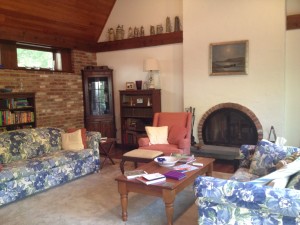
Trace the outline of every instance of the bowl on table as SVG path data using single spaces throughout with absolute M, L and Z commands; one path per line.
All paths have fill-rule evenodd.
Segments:
M 169 156 L 161 156 L 156 158 L 153 160 L 161 166 L 166 167 L 171 167 L 175 165 L 178 161 L 179 159 L 177 157 Z

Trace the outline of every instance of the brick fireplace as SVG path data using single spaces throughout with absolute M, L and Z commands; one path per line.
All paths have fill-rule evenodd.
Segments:
M 230 147 L 235 146 L 237 147 L 241 144 L 256 144 L 257 140 L 261 140 L 263 137 L 263 131 L 262 126 L 259 120 L 253 112 L 249 109 L 239 104 L 233 103 L 222 103 L 214 106 L 205 112 L 200 121 L 198 125 L 198 131 L 199 147 L 206 145 L 213 145 L 226 146 Z M 214 136 L 217 132 L 222 134 L 222 138 L 208 138 L 209 135 Z M 236 136 L 239 140 L 231 140 Z M 239 135 L 244 137 L 238 138 Z M 214 122 L 209 121 L 214 119 Z M 248 143 L 241 143 L 243 142 L 250 142 Z M 210 129 L 212 131 L 207 131 Z M 247 133 L 249 129 L 249 134 Z

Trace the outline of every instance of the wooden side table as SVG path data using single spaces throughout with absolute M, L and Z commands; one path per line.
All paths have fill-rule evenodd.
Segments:
M 114 145 L 115 141 L 115 139 L 113 138 L 108 138 L 108 139 L 104 141 L 102 139 L 99 143 L 99 154 L 104 156 L 105 157 L 103 163 L 102 161 L 101 169 L 102 169 L 107 159 L 109 159 L 114 166 L 115 164 L 115 163 L 112 158 L 111 159 L 110 153 Z

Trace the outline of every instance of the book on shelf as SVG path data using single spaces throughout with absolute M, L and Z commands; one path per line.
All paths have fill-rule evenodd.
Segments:
M 183 154 L 177 153 L 173 153 L 170 155 L 179 159 L 178 163 L 179 162 L 186 163 L 190 163 L 196 160 L 194 156 L 195 155 Z
M 144 178 L 144 176 L 140 176 L 142 177 L 138 177 L 135 179 L 147 185 L 159 183 L 165 182 L 166 181 L 166 177 L 164 176 L 160 178 L 151 180 L 146 180 L 148 179 Z
M 135 170 L 131 171 L 125 171 L 124 173 L 124 177 L 125 175 L 127 179 L 132 179 L 143 176 L 143 175 L 147 174 L 147 172 L 143 170 Z
M 186 164 L 180 164 L 182 165 L 174 166 L 173 169 L 179 171 L 186 173 L 184 172 L 187 172 L 198 169 L 200 168 L 192 165 Z
M 166 177 L 167 178 L 178 180 L 184 179 L 186 176 L 186 174 L 177 170 L 171 170 L 164 174 Z

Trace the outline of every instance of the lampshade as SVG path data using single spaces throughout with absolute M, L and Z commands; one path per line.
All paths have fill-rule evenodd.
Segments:
M 144 64 L 143 67 L 144 71 L 159 71 L 159 67 L 158 62 L 157 60 L 153 58 L 149 58 L 149 59 L 144 60 Z

